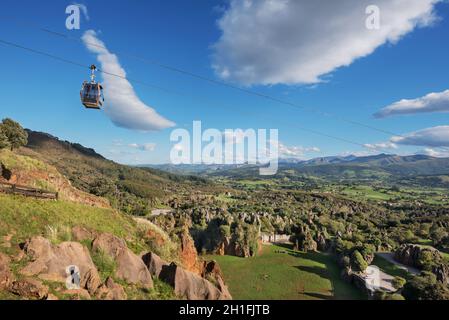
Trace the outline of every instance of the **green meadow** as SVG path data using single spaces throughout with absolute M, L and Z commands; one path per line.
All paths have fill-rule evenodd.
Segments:
M 234 299 L 248 299 L 252 300 L 269 299 L 291 300 L 300 299 L 364 299 L 363 294 L 350 284 L 344 282 L 340 277 L 340 271 L 336 263 L 331 256 L 321 253 L 306 253 L 294 251 L 287 247 L 275 245 L 264 245 L 259 256 L 248 258 L 242 258 L 231 256 L 209 256 L 208 258 L 214 259 L 219 262 L 230 291 Z

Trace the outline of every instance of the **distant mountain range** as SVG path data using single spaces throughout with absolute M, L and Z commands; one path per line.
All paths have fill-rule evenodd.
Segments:
M 280 159 L 278 174 L 271 178 L 282 178 L 287 177 L 291 179 L 317 177 L 335 181 L 348 180 L 372 180 L 387 179 L 391 180 L 406 179 L 414 179 L 422 181 L 423 177 L 436 176 L 442 176 L 446 177 L 449 173 L 449 158 L 437 158 L 425 155 L 416 155 L 402 156 L 391 154 L 380 154 L 376 155 L 359 157 L 353 155 L 345 156 L 335 156 L 315 158 L 310 160 L 286 159 Z M 220 176 L 230 178 L 238 178 L 242 179 L 253 178 L 260 178 L 258 170 L 259 166 L 253 165 L 180 165 L 163 164 L 165 165 L 148 165 L 150 167 L 169 172 L 189 174 L 198 174 L 208 176 Z
M 165 189 L 161 186 L 173 185 L 173 181 L 194 181 L 198 176 L 207 177 L 223 177 L 233 179 L 273 179 L 286 178 L 291 181 L 299 180 L 304 181 L 312 181 L 316 178 L 329 181 L 379 181 L 449 187 L 449 158 L 437 158 L 425 155 L 416 155 L 402 156 L 391 154 L 382 154 L 359 157 L 354 155 L 321 157 L 308 160 L 290 159 L 280 159 L 278 172 L 275 176 L 261 177 L 259 173 L 259 166 L 246 164 L 230 165 L 205 165 L 201 164 L 187 165 L 174 165 L 170 164 L 154 165 L 142 165 L 134 171 L 132 167 L 118 165 L 92 150 L 79 144 L 60 140 L 48 134 L 29 130 L 29 137 L 28 148 L 34 151 L 57 167 L 82 189 L 86 189 L 94 181 L 81 181 L 77 178 L 80 172 L 90 171 L 92 179 L 115 177 L 121 171 L 129 171 L 134 178 L 156 189 Z

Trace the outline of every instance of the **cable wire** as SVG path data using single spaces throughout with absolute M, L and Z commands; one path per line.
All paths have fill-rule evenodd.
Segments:
M 327 112 L 304 106 L 268 95 L 263 93 L 211 78 L 159 62 L 155 60 L 142 57 L 122 51 L 116 50 L 110 53 L 118 54 L 121 56 L 127 57 L 171 71 L 198 79 L 204 81 L 217 85 L 223 86 L 232 89 L 280 104 L 323 116 L 328 117 L 332 117 L 340 121 L 344 122 L 388 135 L 393 136 L 402 136 L 397 133 L 360 122 Z M 87 42 L 77 37 L 73 37 L 69 35 L 38 26 L 28 22 L 19 22 L 15 19 L 10 17 L 0 16 L 0 19 L 13 21 L 14 23 L 28 26 L 54 36 L 57 36 L 64 39 L 81 43 L 98 48 L 109 50 L 110 49 L 96 43 Z
M 90 69 L 90 65 L 86 65 L 75 61 L 64 58 L 42 51 L 8 41 L 0 39 L 0 43 L 8 46 L 23 50 L 53 59 L 57 61 L 65 63 L 85 69 Z M 97 71 L 104 74 L 126 80 L 132 83 L 134 83 L 173 94 L 174 94 L 192 99 L 198 100 L 197 98 L 169 89 L 142 81 L 141 80 L 133 79 L 104 70 L 99 68 Z M 357 142 L 344 138 L 339 137 L 328 134 L 312 129 L 300 126 L 296 124 L 288 124 L 288 125 L 300 130 L 309 132 L 318 135 L 329 138 L 370 149 L 364 144 Z M 266 118 L 266 120 L 272 121 L 272 118 Z

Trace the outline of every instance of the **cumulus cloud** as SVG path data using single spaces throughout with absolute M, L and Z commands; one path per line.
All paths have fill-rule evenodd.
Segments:
M 136 94 L 130 82 L 126 78 L 126 73 L 120 64 L 116 55 L 109 52 L 105 45 L 97 36 L 96 32 L 92 30 L 88 30 L 83 35 L 82 40 L 89 51 L 96 54 L 102 70 L 118 75 L 123 78 L 116 77 L 107 74 L 103 74 L 103 82 L 106 101 L 104 110 L 107 115 L 115 125 L 129 129 L 141 131 L 148 131 L 161 130 L 165 128 L 173 127 L 175 124 L 161 116 L 152 108 L 140 100 Z
M 445 90 L 445 91 L 437 93 L 431 93 L 419 98 L 413 99 L 403 99 L 392 104 L 384 108 L 378 112 L 373 115 L 377 118 L 383 118 L 396 115 L 401 115 L 421 113 L 449 112 L 449 90 Z
M 391 138 L 391 142 L 396 144 L 418 146 L 431 147 L 449 147 L 449 126 L 437 126 L 417 131 L 400 136 Z
M 372 0 L 342 0 L 336 1 L 314 0 L 231 0 L 229 7 L 218 21 L 218 25 L 222 32 L 220 39 L 213 46 L 213 67 L 220 78 L 242 83 L 246 85 L 261 84 L 308 84 L 321 82 L 324 76 L 341 67 L 350 65 L 355 60 L 373 53 L 378 47 L 386 43 L 395 43 L 416 28 L 429 25 L 435 20 L 434 5 L 443 0 L 378 0 L 374 2 L 380 9 L 380 30 L 371 30 L 366 27 L 366 7 L 373 4 Z
M 141 151 L 154 151 L 156 146 L 156 144 L 154 143 L 149 143 L 141 144 L 134 143 L 127 145 L 132 148 L 137 149 Z

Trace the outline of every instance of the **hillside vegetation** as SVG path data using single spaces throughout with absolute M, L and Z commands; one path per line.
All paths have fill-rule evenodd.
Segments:
M 191 187 L 203 188 L 209 187 L 209 183 L 204 179 L 195 177 L 174 175 L 153 169 L 132 167 L 118 164 L 103 157 L 91 149 L 86 148 L 80 145 L 60 140 L 50 135 L 28 130 L 28 143 L 26 148 L 21 148 L 19 152 L 24 155 L 41 160 L 56 167 L 58 171 L 70 180 L 74 187 L 94 195 L 107 198 L 113 207 L 134 215 L 147 215 L 151 208 L 163 204 L 172 193 L 187 193 Z

